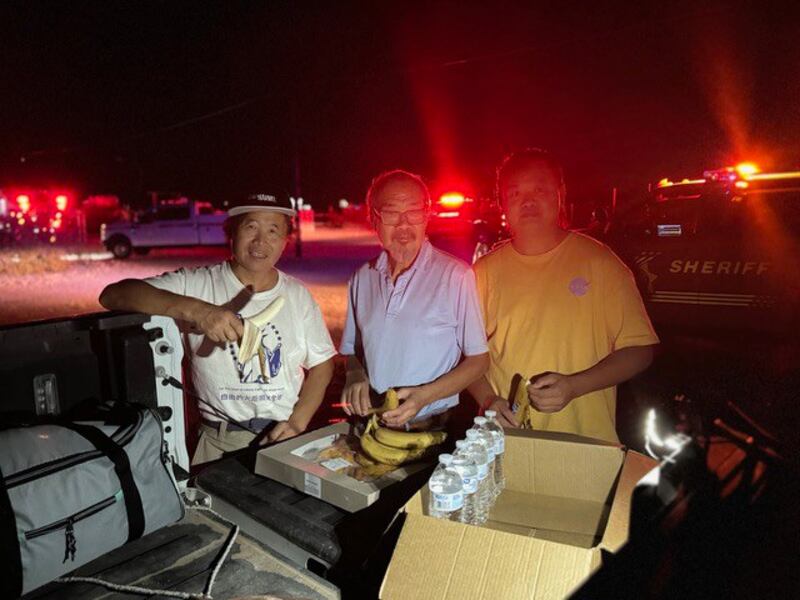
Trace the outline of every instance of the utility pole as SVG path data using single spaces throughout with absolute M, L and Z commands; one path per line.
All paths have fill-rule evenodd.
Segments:
M 300 162 L 299 151 L 296 138 L 294 144 L 293 180 L 294 196 L 293 204 L 297 212 L 296 222 L 295 255 L 298 259 L 302 257 L 301 222 L 302 198 L 301 193 L 300 170 Z

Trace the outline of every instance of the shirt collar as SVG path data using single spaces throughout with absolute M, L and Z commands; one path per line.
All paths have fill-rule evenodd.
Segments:
M 434 248 L 426 237 L 422 244 L 419 252 L 415 260 L 405 273 L 410 273 L 415 271 L 419 268 L 427 266 Z M 388 252 L 383 249 L 376 262 L 375 267 L 378 271 L 386 276 L 390 276 Z

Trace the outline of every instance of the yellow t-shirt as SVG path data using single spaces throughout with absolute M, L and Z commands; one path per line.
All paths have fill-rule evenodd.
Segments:
M 590 368 L 614 351 L 626 347 L 656 344 L 658 340 L 647 315 L 631 272 L 609 248 L 590 237 L 572 232 L 557 246 L 543 255 L 523 256 L 509 242 L 485 256 L 475 264 L 478 293 L 487 330 L 491 363 L 487 377 L 495 393 L 507 399 L 514 373 L 529 378 L 549 371 L 570 374 Z M 616 387 L 612 386 L 574 399 L 558 413 L 535 413 L 533 426 L 537 429 L 568 432 L 614 442 L 618 441 L 615 428 Z

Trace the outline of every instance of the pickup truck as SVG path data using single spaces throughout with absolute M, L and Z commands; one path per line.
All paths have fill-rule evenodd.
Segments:
M 160 202 L 155 209 L 138 215 L 132 221 L 120 220 L 102 224 L 100 234 L 102 244 L 118 259 L 128 258 L 132 253 L 145 254 L 152 248 L 226 245 L 226 240 L 222 226 L 226 216 L 224 212 L 216 209 L 208 202 L 197 201 L 186 197 L 179 197 Z
M 406 519 L 401 508 L 429 477 L 432 466 L 382 490 L 376 503 L 351 514 L 323 501 L 253 472 L 254 450 L 241 451 L 208 465 L 190 480 L 185 434 L 184 394 L 180 391 L 183 356 L 179 329 L 171 319 L 128 313 L 101 313 L 78 317 L 0 327 L 0 428 L 13 416 L 63 416 L 77 421 L 89 405 L 111 401 L 134 402 L 155 409 L 162 421 L 165 443 L 179 485 L 188 497 L 207 499 L 216 515 L 189 510 L 183 520 L 143 536 L 74 570 L 70 576 L 94 578 L 94 582 L 53 582 L 30 592 L 22 600 L 80 600 L 121 597 L 95 585 L 98 580 L 124 586 L 130 597 L 164 597 L 154 589 L 179 597 L 208 598 L 199 591 L 215 580 L 214 597 L 220 600 L 246 597 L 307 598 L 325 600 L 399 597 L 381 594 L 381 584 Z M 780 445 L 740 413 L 733 429 L 718 419 L 717 430 L 731 432 L 731 438 L 716 437 L 709 445 L 708 474 L 704 474 L 705 452 L 695 444 L 677 461 L 664 462 L 668 470 L 642 481 L 632 499 L 632 543 L 615 555 L 603 553 L 604 566 L 577 598 L 621 597 L 612 591 L 626 585 L 624 597 L 639 597 L 658 583 L 673 596 L 719 597 L 721 591 L 769 588 L 769 597 L 788 597 L 796 539 L 798 471 L 781 467 Z M 420 576 L 411 597 L 445 597 L 442 592 L 426 594 L 432 578 Z M 525 559 L 510 552 L 519 576 L 518 598 L 525 592 Z M 227 539 L 233 547 L 218 572 L 214 566 Z M 232 522 L 241 527 L 239 537 L 230 537 Z M 716 475 L 725 476 L 725 495 Z M 763 565 L 770 565 L 769 578 L 763 578 Z M 491 542 L 507 532 L 492 531 Z M 482 540 L 467 533 L 461 540 Z
M 132 402 L 155 409 L 162 420 L 165 442 L 180 489 L 199 490 L 228 523 L 189 510 L 185 519 L 134 541 L 77 569 L 72 575 L 94 577 L 123 584 L 185 592 L 199 592 L 232 522 L 242 530 L 217 579 L 214 598 L 233 598 L 268 593 L 276 597 L 327 599 L 376 597 L 402 523 L 397 512 L 426 481 L 432 466 L 383 491 L 378 502 L 353 514 L 270 479 L 254 474 L 255 450 L 243 450 L 190 473 L 186 431 L 194 400 L 185 400 L 181 389 L 183 352 L 179 330 L 172 319 L 132 313 L 97 313 L 78 317 L 0 326 L 0 377 L 4 383 L 0 401 L 0 426 L 12 417 L 61 417 L 77 420 L 91 406 L 108 401 Z M 104 589 L 86 584 L 52 583 L 30 593 L 24 600 L 75 600 L 100 597 Z

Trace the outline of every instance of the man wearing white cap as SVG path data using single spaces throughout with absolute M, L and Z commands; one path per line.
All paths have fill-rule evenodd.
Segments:
M 143 280 L 127 279 L 105 287 L 99 301 L 106 309 L 135 311 L 174 318 L 182 331 L 189 362 L 189 375 L 193 396 L 198 398 L 202 418 L 201 435 L 192 461 L 194 465 L 217 459 L 227 452 L 248 446 L 260 432 L 268 428 L 268 441 L 273 442 L 295 436 L 304 431 L 323 399 L 325 390 L 333 374 L 333 358 L 336 353 L 318 305 L 300 281 L 278 270 L 275 265 L 284 251 L 296 212 L 288 202 L 269 195 L 250 195 L 229 210 L 224 229 L 230 241 L 232 255 L 229 260 L 205 267 L 179 270 Z M 241 352 L 239 345 L 247 345 L 243 320 L 260 314 L 272 306 L 267 323 L 258 322 L 252 352 Z

